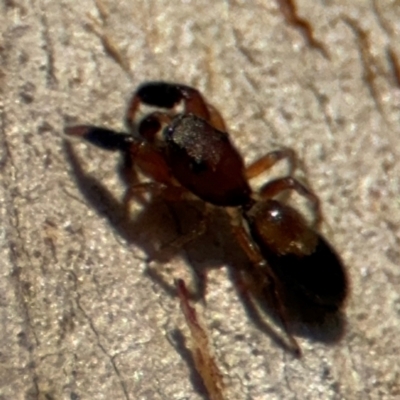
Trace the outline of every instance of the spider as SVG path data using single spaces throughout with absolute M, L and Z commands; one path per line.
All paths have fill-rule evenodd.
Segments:
M 124 175 L 127 187 L 123 202 L 127 214 L 132 198 L 145 203 L 144 194 L 161 196 L 169 200 L 201 199 L 205 204 L 204 213 L 196 229 L 175 243 L 178 247 L 206 231 L 207 214 L 212 206 L 224 208 L 230 217 L 234 234 L 251 261 L 251 266 L 243 268 L 248 291 L 260 296 L 269 291 L 295 354 L 300 355 L 300 348 L 291 333 L 286 320 L 286 311 L 281 298 L 281 288 L 286 285 L 313 303 L 330 310 L 337 310 L 342 306 L 347 294 L 347 280 L 341 260 L 331 246 L 318 231 L 321 220 L 321 215 L 318 197 L 292 176 L 296 160 L 293 150 L 286 148 L 268 153 L 246 168 L 242 157 L 231 141 L 220 113 L 194 88 L 185 85 L 162 82 L 147 82 L 138 87 L 129 103 L 125 121 L 130 133 L 121 133 L 95 126 L 81 125 L 66 128 L 67 135 L 81 138 L 103 149 L 122 152 L 124 159 Z M 251 189 L 249 181 L 263 173 L 282 159 L 287 159 L 290 169 L 288 176 L 267 182 L 257 192 Z M 308 200 L 315 217 L 311 224 L 295 209 L 276 197 L 289 190 L 293 190 Z M 137 123 L 138 113 L 143 105 L 155 107 L 159 110 L 149 112 Z M 150 179 L 140 182 L 138 172 Z

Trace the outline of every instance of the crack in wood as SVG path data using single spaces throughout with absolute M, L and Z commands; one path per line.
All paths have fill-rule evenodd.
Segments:
M 304 17 L 299 16 L 296 4 L 295 4 L 294 0 L 277 0 L 278 5 L 281 12 L 285 18 L 288 24 L 293 25 L 302 35 L 306 42 L 308 46 L 320 52 L 326 59 L 330 60 L 330 56 L 329 53 L 322 42 L 316 39 L 313 31 L 312 26 Z

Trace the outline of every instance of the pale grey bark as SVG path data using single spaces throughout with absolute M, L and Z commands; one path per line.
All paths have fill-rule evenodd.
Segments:
M 308 182 L 321 198 L 325 219 L 324 232 L 344 259 L 351 281 L 351 293 L 346 310 L 347 324 L 343 339 L 331 346 L 306 337 L 297 336 L 305 355 L 299 362 L 258 329 L 248 318 L 227 274 L 225 264 L 234 261 L 222 244 L 230 231 L 226 226 L 212 225 L 211 239 L 205 238 L 159 267 L 171 284 L 176 276 L 189 280 L 191 268 L 210 268 L 205 307 L 197 308 L 209 330 L 217 359 L 225 378 L 228 399 L 400 399 L 400 298 L 399 124 L 400 98 L 400 10 L 395 1 L 296 1 L 298 14 L 308 21 L 315 37 L 311 44 L 294 19 L 282 13 L 277 1 L 102 1 L 3 0 L 0 4 L 0 81 L 1 85 L 0 142 L 1 277 L 0 284 L 0 399 L 201 399 L 183 356 L 172 344 L 175 328 L 186 330 L 177 300 L 144 273 L 146 256 L 157 244 L 169 241 L 178 234 L 170 209 L 160 201 L 149 212 L 137 208 L 133 223 L 122 223 L 118 203 L 123 189 L 115 172 L 118 157 L 76 142 L 68 154 L 62 139 L 63 125 L 73 122 L 97 124 L 121 130 L 127 100 L 138 83 L 152 79 L 182 82 L 199 88 L 223 113 L 233 139 L 249 162 L 275 147 L 286 146 L 296 149 Z M 73 170 L 73 153 L 97 183 Z

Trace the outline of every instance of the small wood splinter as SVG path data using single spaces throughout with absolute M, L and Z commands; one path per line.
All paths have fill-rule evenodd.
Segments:
M 183 313 L 191 334 L 191 351 L 196 369 L 201 378 L 211 400 L 224 400 L 223 391 L 225 387 L 222 376 L 214 359 L 210 352 L 208 336 L 205 330 L 199 322 L 195 308 L 190 305 L 189 298 L 189 294 L 184 281 L 180 279 L 175 281 L 180 302 L 181 309 Z

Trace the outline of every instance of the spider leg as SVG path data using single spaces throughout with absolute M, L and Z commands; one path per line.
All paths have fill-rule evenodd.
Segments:
M 292 149 L 288 148 L 284 148 L 282 149 L 270 152 L 265 155 L 251 164 L 246 168 L 246 176 L 249 180 L 254 178 L 271 168 L 278 162 L 283 159 L 288 159 L 289 169 L 288 175 L 291 175 L 294 171 L 296 167 L 296 157 L 295 153 Z
M 199 221 L 196 227 L 190 232 L 179 237 L 168 243 L 163 246 L 163 250 L 166 249 L 173 249 L 177 250 L 201 236 L 206 232 L 207 228 L 207 224 L 209 216 L 211 209 L 211 204 L 205 203 L 203 212 Z
M 86 125 L 76 125 L 78 126 L 67 127 L 64 131 L 66 135 L 83 139 L 96 146 L 105 150 L 114 151 L 121 151 L 128 150 L 132 146 L 138 145 L 137 140 L 130 135 L 123 133 L 116 132 L 111 130 L 99 127 Z
M 153 82 L 148 82 L 140 86 L 134 94 L 129 104 L 125 119 L 128 127 L 132 129 L 135 125 L 135 120 L 137 112 L 141 104 L 145 104 L 151 106 L 168 109 L 172 109 L 181 102 L 183 102 L 185 113 L 191 113 L 208 121 L 210 120 L 210 115 L 209 108 L 199 91 L 189 86 L 158 81 Z
M 210 116 L 210 117 L 208 121 L 214 128 L 222 132 L 227 132 L 227 128 L 224 120 L 221 114 L 215 107 L 208 103 L 207 102 L 207 106 Z
M 271 277 L 267 277 L 265 273 L 254 274 L 253 267 L 249 269 L 231 271 L 232 277 L 239 295 L 245 308 L 253 323 L 263 332 L 267 333 L 271 338 L 274 341 L 283 348 L 290 352 L 297 358 L 301 357 L 301 349 L 296 341 L 290 333 L 285 324 L 285 309 L 280 302 L 280 297 L 276 287 L 275 282 Z M 266 322 L 259 307 L 258 308 L 256 299 L 260 299 L 275 308 L 280 319 L 284 330 L 289 340 L 284 340 L 279 333 Z
M 238 242 L 249 258 L 251 262 L 250 268 L 245 271 L 248 276 L 250 276 L 258 288 L 258 294 L 262 294 L 263 291 L 267 289 L 271 292 L 273 304 L 277 310 L 279 316 L 283 327 L 287 335 L 291 346 L 296 356 L 301 357 L 301 350 L 297 342 L 290 331 L 287 319 L 286 312 L 283 301 L 281 298 L 279 288 L 279 281 L 272 269 L 262 255 L 258 247 L 251 238 L 249 234 L 243 225 L 243 220 L 239 213 L 236 209 L 229 209 L 228 212 L 231 217 L 231 221 L 233 232 Z
M 252 262 L 250 269 L 248 269 L 244 272 L 251 278 L 255 285 L 251 285 L 253 288 L 257 286 L 257 292 L 255 297 L 260 296 L 264 290 L 268 290 L 271 294 L 274 308 L 276 309 L 282 324 L 283 328 L 287 335 L 291 347 L 294 353 L 297 357 L 301 357 L 301 350 L 296 340 L 293 336 L 289 327 L 284 304 L 280 294 L 279 285 L 279 281 L 273 271 L 265 260 L 257 263 Z M 260 259 L 261 256 L 258 250 L 251 241 L 246 233 L 242 232 L 238 229 L 235 229 L 234 233 L 245 251 L 251 260 Z M 250 284 L 248 289 L 251 291 Z M 244 242 L 248 242 L 247 243 L 243 245 Z
M 68 136 L 80 138 L 100 148 L 110 151 L 120 151 L 123 157 L 119 173 L 127 187 L 124 197 L 123 202 L 126 214 L 129 215 L 129 203 L 134 198 L 145 204 L 144 194 L 149 193 L 155 195 L 162 194 L 169 199 L 181 198 L 184 191 L 182 187 L 174 185 L 173 181 L 168 168 L 162 155 L 149 144 L 142 142 L 130 135 L 116 132 L 104 128 L 86 125 L 80 125 L 66 128 L 65 132 Z M 137 170 L 139 170 L 145 175 L 151 178 L 153 182 L 141 183 L 138 178 Z M 143 127 L 148 132 L 152 127 Z

